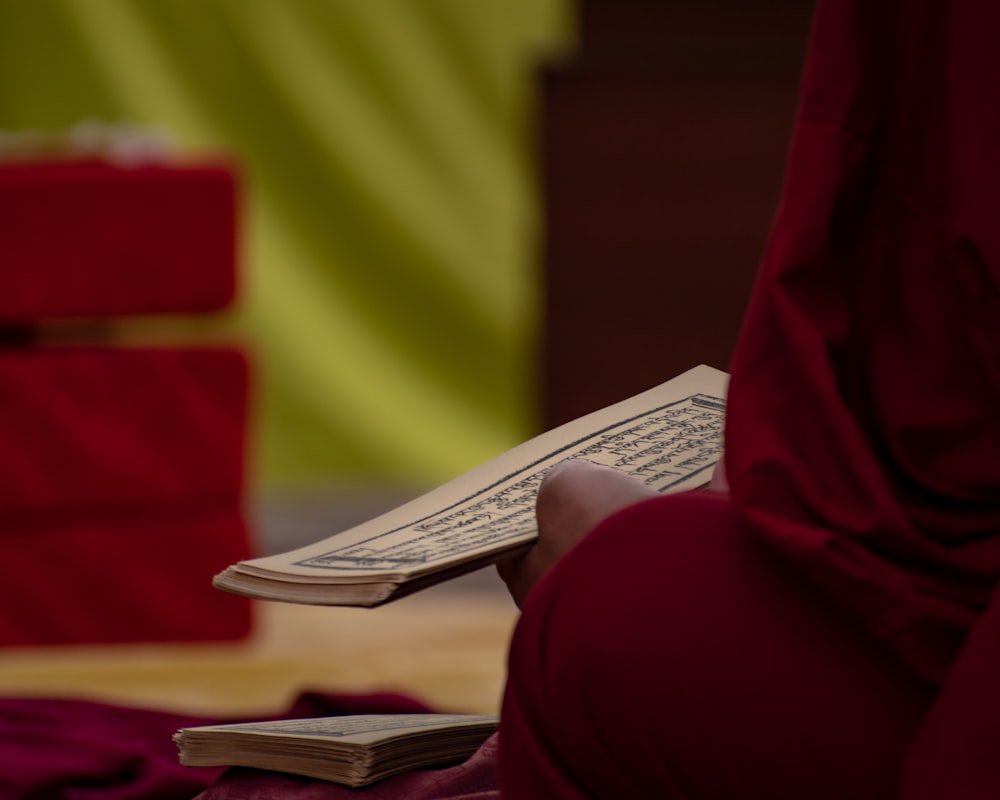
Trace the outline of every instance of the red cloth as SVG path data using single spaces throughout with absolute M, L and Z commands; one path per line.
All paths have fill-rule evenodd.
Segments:
M 80 346 L 0 349 L 0 521 L 35 512 L 92 511 L 99 508 L 134 509 L 141 506 L 210 501 L 236 503 L 242 490 L 248 378 L 246 359 L 239 351 L 220 348 L 109 348 Z
M 1000 6 L 991 0 L 820 0 L 784 196 L 732 368 L 726 446 L 732 501 L 693 496 L 653 500 L 608 519 L 545 578 L 530 598 L 515 636 L 500 734 L 501 776 L 509 797 L 846 798 L 1000 798 L 1000 600 L 994 599 L 1000 573 L 1000 152 Z
M 67 161 L 0 165 L 0 321 L 15 323 L 47 318 L 116 316 L 146 313 L 206 311 L 224 307 L 234 296 L 236 269 L 236 191 L 234 173 L 229 165 L 153 166 L 124 167 L 98 161 Z
M 497 739 L 495 735 L 489 739 L 471 756 L 460 764 L 438 768 L 421 769 L 394 776 L 362 789 L 353 789 L 321 780 L 286 774 L 247 769 L 231 769 L 195 800 L 349 800 L 362 796 L 368 800 L 499 800 L 496 773 L 496 757 Z
M 1000 224 L 1000 51 L 988 31 L 1000 30 L 1000 6 L 990 0 L 880 0 L 831 0 L 820 7 L 784 197 L 734 363 L 727 429 L 727 468 L 735 497 L 762 535 L 894 649 L 912 670 L 940 682 L 1000 576 Z
M 1000 47 L 1000 6 L 991 0 L 830 0 L 820 6 L 782 206 L 732 371 L 726 462 L 736 500 L 762 536 L 918 674 L 944 688 L 910 757 L 906 798 L 1000 797 L 1000 617 L 995 591 L 1000 576 L 1000 224 Z
M 182 727 L 240 721 L 213 719 L 74 700 L 34 698 L 0 698 L 0 798 L 13 800 L 189 800 L 221 773 L 222 769 L 184 767 L 179 764 L 172 734 Z M 301 695 L 282 717 L 295 718 L 364 713 L 418 713 L 430 710 L 411 698 L 390 694 L 362 695 L 329 695 L 312 692 Z
M 220 772 L 188 769 L 179 764 L 170 738 L 179 728 L 213 723 L 204 718 L 70 700 L 25 698 L 4 698 L 0 700 L 0 797 L 18 800 L 189 800 Z
M 747 526 L 726 496 L 703 492 L 657 498 L 626 509 L 601 523 L 535 587 L 528 599 L 513 639 L 500 728 L 500 776 L 504 798 L 661 798 L 665 800 L 885 800 L 897 796 L 904 756 L 933 695 L 926 685 L 900 668 L 882 647 L 859 635 L 855 625 L 783 563 Z

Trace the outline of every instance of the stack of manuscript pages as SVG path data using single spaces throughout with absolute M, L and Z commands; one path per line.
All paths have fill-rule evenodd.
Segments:
M 422 767 L 459 762 L 472 755 L 497 728 L 498 718 L 494 716 L 429 714 L 376 714 L 242 723 L 181 729 L 174 737 L 181 763 L 190 766 L 242 766 L 303 775 L 353 786 L 363 786 L 399 773 Z

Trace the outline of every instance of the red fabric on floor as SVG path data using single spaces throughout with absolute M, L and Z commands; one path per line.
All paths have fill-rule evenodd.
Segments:
M 196 771 L 179 765 L 170 737 L 181 727 L 213 723 L 205 718 L 128 708 L 74 700 L 22 698 L 4 698 L 0 700 L 0 797 L 18 800 L 188 800 L 219 774 L 220 770 Z
M 360 797 L 372 800 L 499 800 L 496 773 L 496 734 L 461 764 L 416 770 L 388 778 L 362 789 L 353 789 L 321 780 L 286 774 L 241 768 L 228 771 L 196 800 L 349 800 Z
M 189 800 L 221 773 L 221 769 L 180 766 L 171 736 L 182 727 L 240 721 L 235 719 L 205 718 L 75 700 L 35 698 L 0 698 L 0 797 L 11 800 Z M 393 694 L 357 695 L 330 695 L 312 692 L 301 695 L 282 717 L 295 718 L 364 713 L 418 713 L 430 710 L 411 698 Z
M 177 313 L 215 310 L 228 304 L 234 296 L 237 254 L 236 229 L 236 189 L 233 169 L 228 165 L 161 166 L 151 165 L 127 167 L 96 161 L 0 164 L 0 322 L 19 323 L 57 317 L 102 317 L 166 312 Z
M 246 358 L 236 350 L 217 348 L 176 349 L 88 347 L 0 348 L 0 520 L 38 511 L 89 512 L 99 508 L 134 509 L 142 506 L 205 501 L 236 503 L 242 490 L 248 386 Z

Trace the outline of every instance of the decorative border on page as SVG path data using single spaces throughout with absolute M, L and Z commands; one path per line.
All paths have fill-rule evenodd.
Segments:
M 443 509 L 415 521 L 372 536 L 364 540 L 300 561 L 297 565 L 321 569 L 393 570 L 417 567 L 524 537 L 535 531 L 534 502 L 542 478 L 554 462 L 569 458 L 586 459 L 625 470 L 663 493 L 713 468 L 722 455 L 725 400 L 719 397 L 698 393 L 621 420 L 558 448 Z M 412 531 L 404 540 L 386 543 L 385 539 L 403 531 Z

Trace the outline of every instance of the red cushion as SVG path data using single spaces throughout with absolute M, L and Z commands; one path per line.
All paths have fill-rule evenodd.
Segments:
M 236 502 L 242 490 L 248 365 L 239 351 L 224 349 L 128 349 L 85 347 L 36 347 L 0 350 L 0 523 L 8 516 L 43 510 L 133 509 L 194 501 Z
M 172 504 L 140 512 L 109 511 L 88 515 L 36 514 L 18 521 L 5 520 L 0 527 L 0 562 L 3 566 L 3 579 L 0 583 L 0 645 L 232 640 L 247 635 L 251 624 L 250 601 L 213 589 L 211 576 L 233 561 L 247 557 L 247 538 L 238 503 L 212 505 Z
M 212 310 L 225 306 L 234 296 L 236 253 L 236 192 L 233 172 L 225 165 L 121 167 L 98 161 L 0 164 L 0 321 L 15 323 L 47 318 L 115 316 L 163 312 L 179 313 Z

